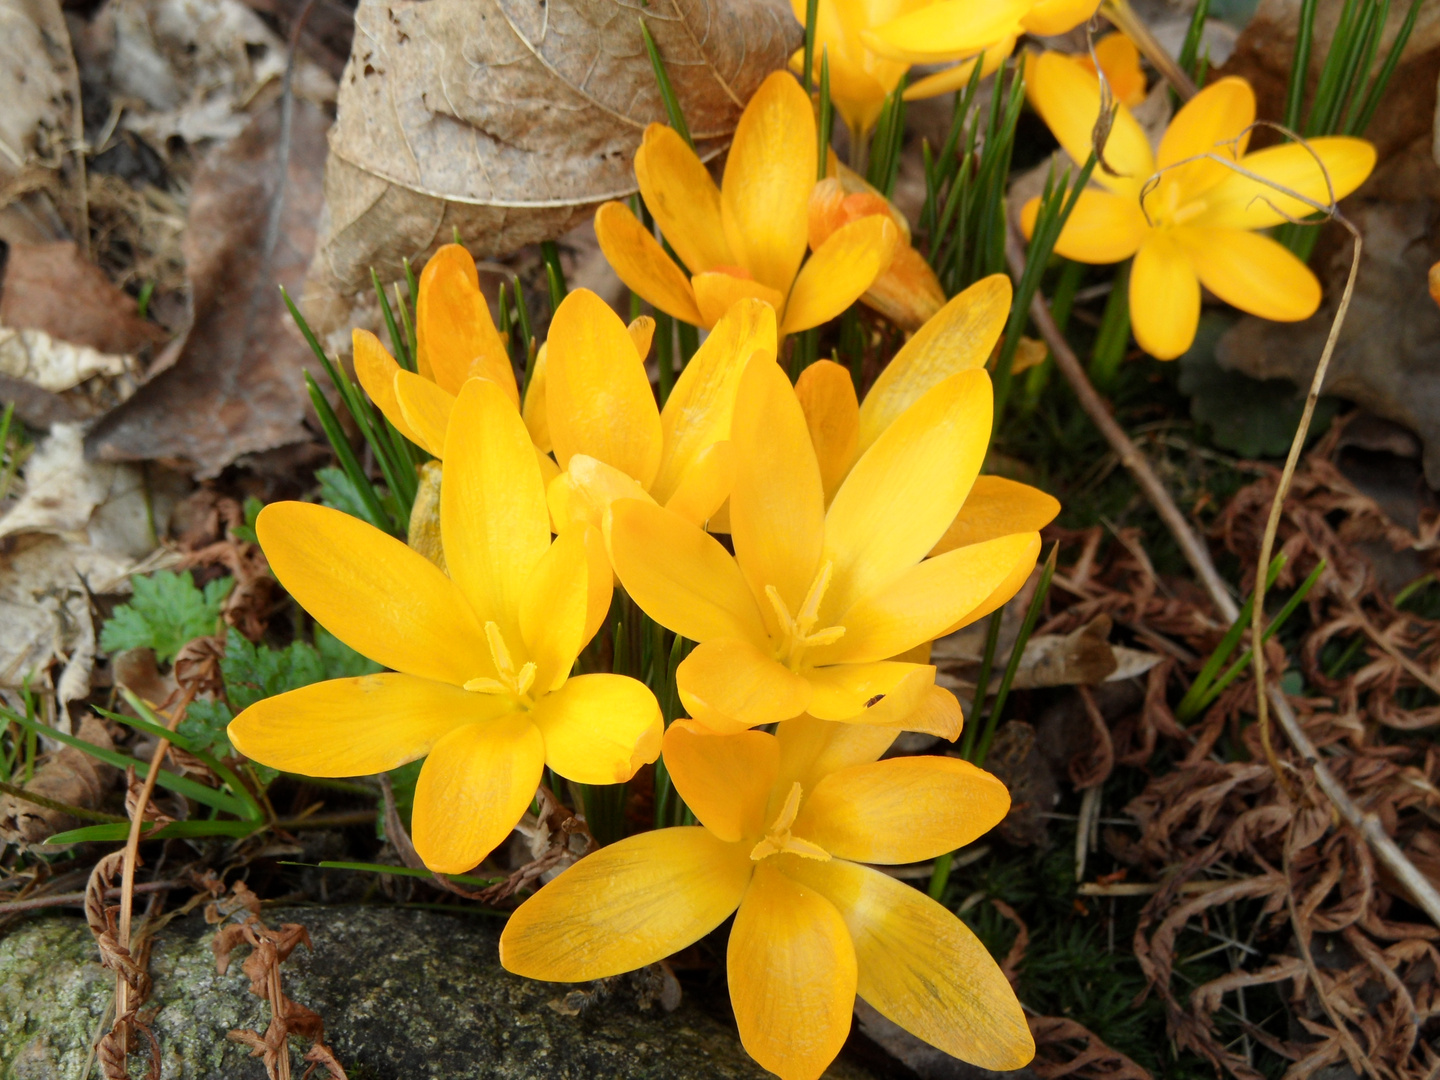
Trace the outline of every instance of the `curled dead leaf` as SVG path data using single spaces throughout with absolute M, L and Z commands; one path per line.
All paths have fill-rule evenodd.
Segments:
M 24 785 L 24 791 L 55 802 L 90 810 L 97 809 L 112 785 L 117 770 L 78 749 L 66 746 L 52 753 L 39 763 L 30 782 Z M 37 845 L 55 834 L 85 823 L 59 809 L 38 804 L 15 795 L 0 795 L 0 840 Z M 113 741 L 104 723 L 88 713 L 80 723 L 79 737 L 107 749 L 113 748 Z

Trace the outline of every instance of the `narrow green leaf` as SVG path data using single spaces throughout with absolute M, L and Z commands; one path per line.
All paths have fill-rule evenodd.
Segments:
M 263 822 L 214 820 L 200 820 L 173 821 L 159 828 L 142 831 L 141 840 L 179 838 L 231 837 L 238 838 L 248 836 L 264 827 Z M 46 844 L 66 844 L 84 842 L 116 842 L 128 839 L 130 827 L 129 822 L 92 825 L 56 834 L 46 840 Z
M 693 150 L 694 145 L 689 129 L 670 80 L 662 57 L 643 17 L 639 21 L 642 35 L 670 125 Z

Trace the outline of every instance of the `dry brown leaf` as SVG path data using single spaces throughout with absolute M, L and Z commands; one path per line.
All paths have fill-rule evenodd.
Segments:
M 0 184 L 6 184 L 33 163 L 55 168 L 64 154 L 65 143 L 74 135 L 74 117 L 79 105 L 79 85 L 68 32 L 60 4 L 52 0 L 0 0 L 0 91 Z M 8 202 L 0 188 L 0 204 Z
M 357 33 L 341 86 L 325 181 L 326 216 L 306 292 L 306 315 L 319 332 L 328 333 L 345 323 L 355 292 L 367 289 L 372 265 L 386 280 L 400 277 L 401 258 L 420 259 L 457 229 L 478 256 L 492 256 L 562 233 L 580 222 L 599 202 L 634 192 L 633 156 L 646 125 L 666 117 L 640 33 L 642 14 L 652 32 L 702 157 L 715 155 L 733 130 L 744 104 L 767 74 L 782 67 L 801 39 L 788 5 L 776 0 L 660 0 L 642 8 L 610 0 L 533 2 L 514 0 L 362 0 L 356 14 Z
M 85 809 L 97 809 L 113 784 L 116 769 L 78 749 L 66 746 L 49 755 L 39 763 L 30 782 L 24 785 L 24 791 L 58 802 Z M 60 810 L 39 805 L 10 794 L 0 795 L 0 838 L 7 842 L 42 843 L 51 836 L 84 823 Z M 103 722 L 88 713 L 82 720 L 78 734 L 80 738 L 108 749 L 114 748 L 111 737 Z
M 11 242 L 0 280 L 0 324 L 8 328 L 41 330 L 62 341 L 87 346 L 104 353 L 125 354 L 162 341 L 167 336 L 161 328 L 137 316 L 135 300 L 116 287 L 99 267 L 85 259 L 72 241 L 36 245 Z
M 319 108 L 299 100 L 295 103 L 282 212 L 272 257 L 265 258 L 267 225 L 276 191 L 276 161 L 280 111 L 277 105 L 258 113 L 244 133 L 211 155 L 195 178 L 184 242 L 193 295 L 194 323 L 173 366 L 153 377 L 128 401 L 101 420 L 88 438 L 88 448 L 104 461 L 161 459 L 212 477 L 239 456 L 309 439 L 303 421 L 309 404 L 302 373 L 313 358 L 287 314 L 275 284 L 297 290 L 311 253 L 321 199 L 320 184 L 325 152 L 326 117 Z

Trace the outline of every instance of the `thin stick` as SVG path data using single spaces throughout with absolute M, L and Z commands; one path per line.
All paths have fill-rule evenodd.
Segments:
M 0 903 L 0 916 L 16 913 L 53 907 L 84 906 L 86 893 L 82 892 L 74 892 L 42 896 L 21 900 Z M 164 891 L 184 886 L 185 882 L 176 879 L 138 884 L 133 887 L 132 894 L 139 895 Z M 122 897 L 122 889 L 117 886 L 106 891 L 105 897 L 108 901 Z

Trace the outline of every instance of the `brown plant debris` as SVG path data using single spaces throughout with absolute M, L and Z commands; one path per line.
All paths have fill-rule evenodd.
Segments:
M 66 746 L 44 756 L 37 764 L 33 778 L 23 785 L 23 791 L 59 805 L 48 806 L 15 794 L 0 795 L 0 838 L 8 843 L 42 844 L 48 837 L 84 823 L 61 807 L 66 806 L 97 811 L 113 785 L 117 770 L 76 748 Z M 114 746 L 105 722 L 88 713 L 79 723 L 78 737 L 108 749 Z

